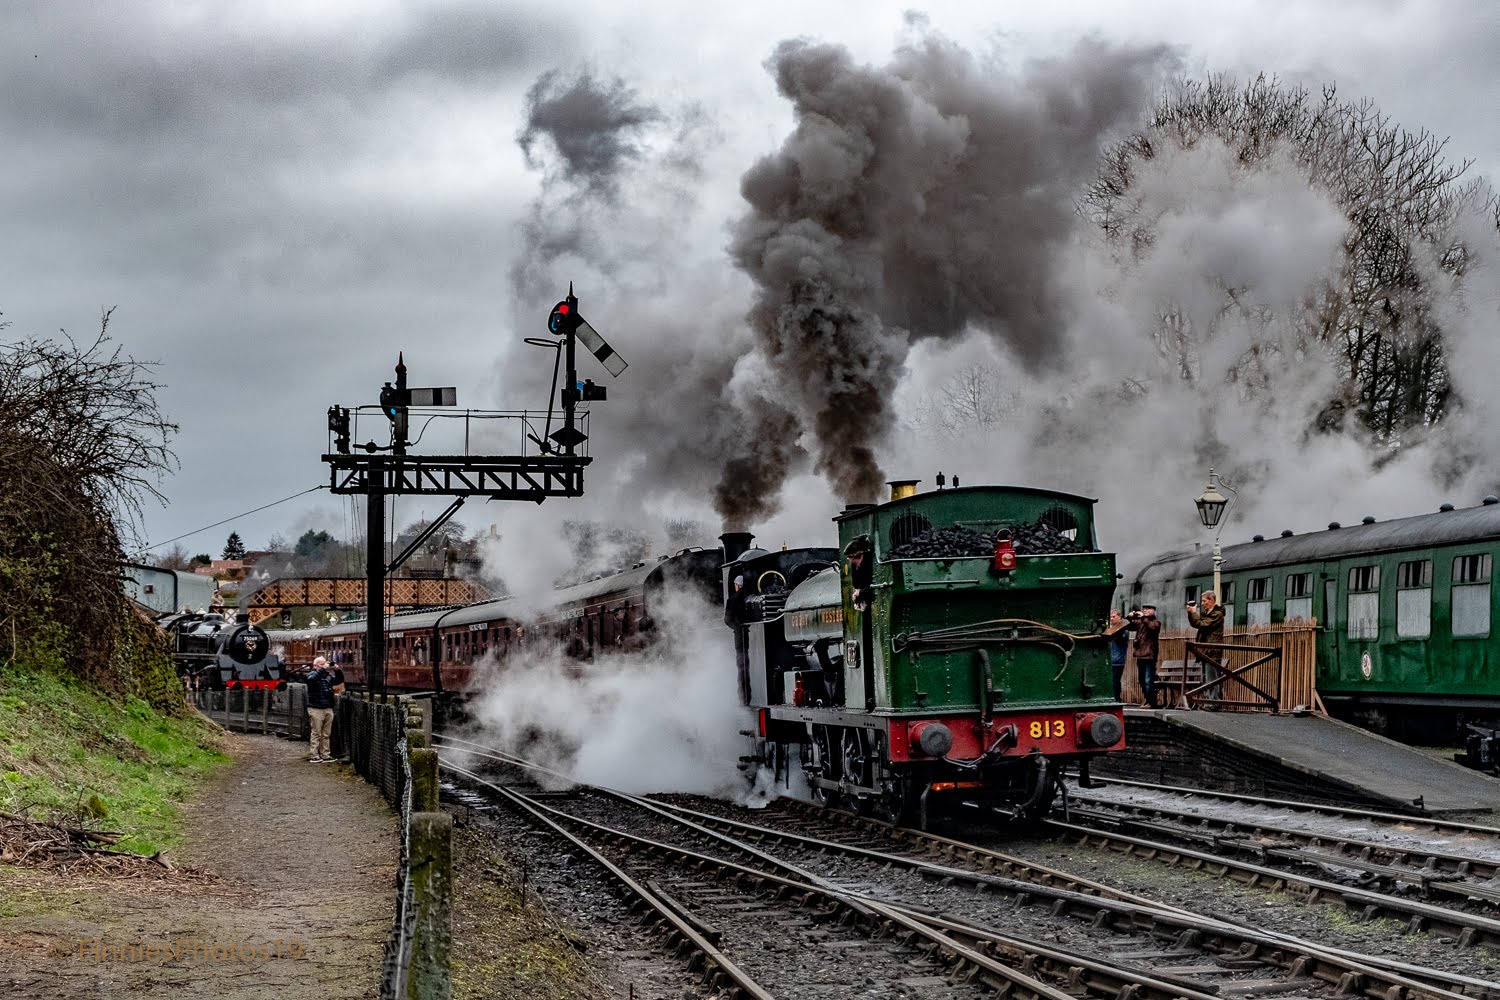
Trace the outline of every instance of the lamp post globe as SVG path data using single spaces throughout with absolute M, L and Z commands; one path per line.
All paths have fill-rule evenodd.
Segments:
M 1207 489 L 1195 500 L 1201 523 L 1207 528 L 1216 529 L 1212 551 L 1213 571 L 1213 591 L 1220 604 L 1225 603 L 1221 588 L 1222 557 L 1220 543 L 1224 516 L 1237 492 L 1210 468 Z M 1220 490 L 1220 486 L 1228 490 L 1232 496 L 1227 498 Z

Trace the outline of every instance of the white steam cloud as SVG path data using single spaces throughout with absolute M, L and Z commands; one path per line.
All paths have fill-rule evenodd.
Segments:
M 720 622 L 720 611 L 695 597 L 676 594 L 652 611 L 662 639 L 643 652 L 603 652 L 588 664 L 567 660 L 552 642 L 539 641 L 500 664 L 486 664 L 481 682 L 484 693 L 472 707 L 479 731 L 465 736 L 584 782 L 636 793 L 668 792 L 741 793 L 747 782 L 738 770 L 738 757 L 748 751 L 748 740 L 739 734 L 754 721 L 737 701 L 733 641 Z M 566 783 L 540 770 L 535 776 L 546 785 Z

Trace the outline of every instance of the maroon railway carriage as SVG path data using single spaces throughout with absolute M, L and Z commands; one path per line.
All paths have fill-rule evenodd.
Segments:
M 606 650 L 632 651 L 652 642 L 663 597 L 668 590 L 683 589 L 701 596 L 715 623 L 719 614 L 719 574 L 723 559 L 722 549 L 694 548 L 554 591 L 554 604 L 530 621 L 518 620 L 514 600 L 500 599 L 463 607 L 401 613 L 386 618 L 386 687 L 401 690 L 431 690 L 460 693 L 471 690 L 475 665 L 487 661 L 503 663 L 523 645 L 538 642 L 556 644 L 573 661 L 587 661 Z M 364 684 L 364 620 L 339 623 L 316 629 L 274 631 L 267 635 L 289 665 L 307 663 L 320 654 L 342 670 L 349 685 Z

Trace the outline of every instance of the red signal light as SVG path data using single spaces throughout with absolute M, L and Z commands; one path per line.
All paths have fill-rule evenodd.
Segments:
M 548 328 L 551 333 L 561 336 L 570 333 L 579 321 L 574 318 L 571 301 L 563 300 L 555 305 L 549 317 Z
M 1017 564 L 1017 558 L 1012 541 L 1008 538 L 997 538 L 993 559 L 993 569 L 998 572 L 1008 572 L 1014 570 Z

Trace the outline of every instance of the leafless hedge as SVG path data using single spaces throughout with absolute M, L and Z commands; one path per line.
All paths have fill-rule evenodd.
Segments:
M 0 656 L 43 662 L 50 660 L 104 688 L 128 689 L 130 666 L 120 658 L 126 608 L 120 584 L 121 538 L 138 534 L 143 502 L 165 500 L 158 487 L 162 476 L 177 464 L 168 442 L 177 429 L 159 410 L 148 366 L 125 355 L 108 337 L 109 312 L 103 315 L 98 336 L 81 346 L 70 338 L 27 338 L 0 344 Z

